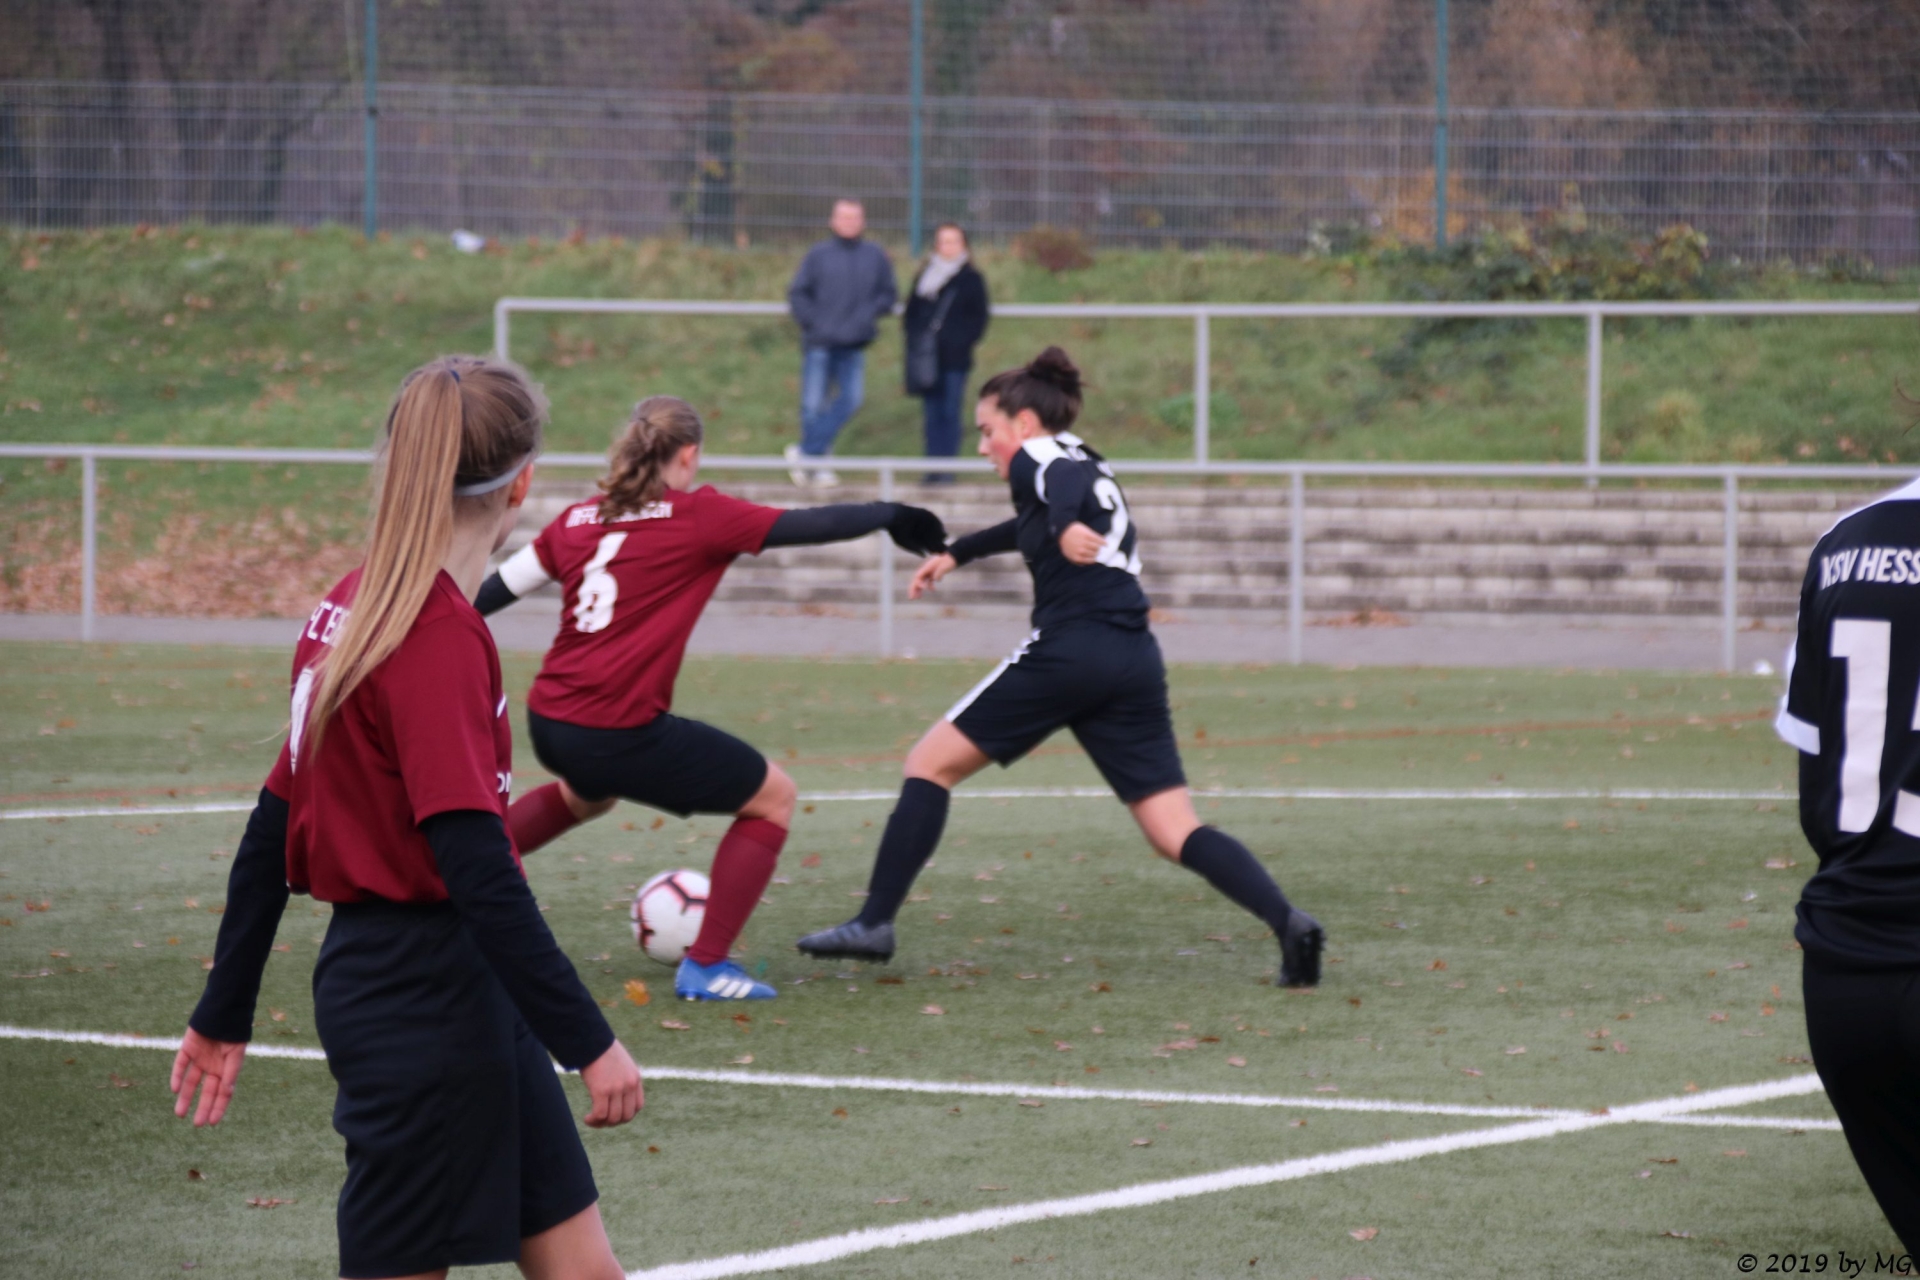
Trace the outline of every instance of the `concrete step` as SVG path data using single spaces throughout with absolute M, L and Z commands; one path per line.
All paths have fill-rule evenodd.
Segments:
M 1724 497 L 1718 489 L 1587 489 L 1575 486 L 1432 487 L 1379 485 L 1309 488 L 1304 516 L 1304 596 L 1309 611 L 1390 610 L 1394 612 L 1689 616 L 1719 612 L 1723 587 Z M 1129 483 L 1129 506 L 1142 533 L 1143 583 L 1158 605 L 1168 608 L 1277 609 L 1287 606 L 1292 517 L 1285 488 L 1262 484 L 1151 484 Z M 1810 547 L 1833 520 L 1871 496 L 1867 490 L 1775 489 L 1744 491 L 1739 498 L 1739 610 L 1748 617 L 1791 618 Z M 865 607 L 878 598 L 877 537 L 826 547 L 781 549 L 739 561 L 723 581 L 718 600 Z M 998 484 L 902 485 L 895 496 L 932 507 L 958 533 L 1000 522 L 1011 512 Z M 940 599 L 953 604 L 1026 605 L 1030 582 L 1016 556 L 973 565 L 941 586 Z M 780 507 L 874 500 L 878 487 L 853 483 L 825 493 L 804 493 L 783 482 L 754 481 L 724 485 L 735 496 Z M 566 505 L 593 496 L 591 485 L 541 480 L 510 548 L 516 549 Z M 895 588 L 903 593 L 912 558 L 895 555 Z

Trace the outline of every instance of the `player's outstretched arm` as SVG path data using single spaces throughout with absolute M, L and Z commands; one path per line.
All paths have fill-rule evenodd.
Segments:
M 499 569 L 484 579 L 474 601 L 476 611 L 487 617 L 553 580 L 534 545 L 530 543 L 503 562 Z
M 227 1109 L 249 1040 L 261 977 L 289 895 L 286 880 L 285 844 L 289 809 L 286 801 L 263 787 L 249 819 L 230 869 L 226 903 L 216 943 L 214 963 L 174 1064 L 170 1086 L 176 1097 L 175 1114 L 184 1117 L 192 1106 L 196 1125 L 217 1124 Z
M 923 508 L 895 502 L 877 502 L 857 504 L 839 504 L 783 511 L 766 535 L 763 547 L 815 545 L 854 539 L 879 530 L 885 529 L 897 545 L 914 554 L 929 555 L 945 550 L 947 538 L 944 524 L 936 514 Z

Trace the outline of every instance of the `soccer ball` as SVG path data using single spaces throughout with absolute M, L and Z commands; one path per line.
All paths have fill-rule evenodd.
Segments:
M 707 877 L 693 870 L 681 869 L 660 873 L 643 884 L 636 893 L 631 910 L 631 921 L 637 945 L 651 958 L 665 965 L 678 965 L 694 942 L 702 926 L 710 885 Z

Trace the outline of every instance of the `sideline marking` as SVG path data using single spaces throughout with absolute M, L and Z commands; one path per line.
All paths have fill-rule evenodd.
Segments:
M 1659 1121 L 1681 1115 L 1818 1091 L 1818 1075 L 1807 1075 L 1634 1104 L 1597 1115 L 1577 1115 L 1492 1127 L 1426 1139 L 1394 1141 L 1271 1164 L 1239 1167 L 1210 1174 L 1140 1184 L 1108 1191 L 1009 1206 L 851 1232 L 784 1247 L 631 1271 L 626 1280 L 710 1280 L 818 1264 L 871 1252 L 983 1232 L 1041 1220 L 1088 1215 L 1373 1166 L 1403 1162 L 1456 1151 L 1519 1143 L 1618 1124 Z
M 1406 1114 L 1505 1119 L 1558 1119 L 1587 1117 L 1590 1112 L 1563 1108 L 1402 1102 L 1390 1100 L 1093 1088 L 989 1082 L 956 1082 L 883 1077 L 837 1077 L 808 1074 L 736 1071 L 642 1064 L 643 1073 L 651 1079 L 769 1087 L 1048 1099 L 1064 1101 L 1122 1101 L 1310 1110 L 1330 1112 Z M 0 1039 L 170 1051 L 177 1051 L 181 1040 L 174 1038 L 30 1028 L 0 1024 Z M 1838 1120 L 1695 1114 L 1647 1122 L 1705 1127 L 1840 1130 Z M 261 1044 L 249 1044 L 248 1056 L 324 1062 L 324 1052 L 318 1048 Z
M 1785 791 L 1689 789 L 1357 788 L 1218 788 L 1191 790 L 1195 799 L 1257 799 L 1353 801 L 1620 801 L 1797 802 L 1797 794 Z M 60 819 L 123 816 L 127 817 L 238 813 L 251 812 L 253 802 L 212 802 L 197 804 L 0 810 L 0 820 Z M 997 800 L 1038 799 L 1114 799 L 1112 791 L 1095 787 L 1062 787 L 1058 788 L 978 788 L 954 792 L 954 799 Z M 805 803 L 880 802 L 897 800 L 898 790 L 802 792 L 798 799 Z

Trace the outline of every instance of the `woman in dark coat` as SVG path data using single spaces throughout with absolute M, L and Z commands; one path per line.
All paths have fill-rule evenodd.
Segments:
M 962 434 L 961 411 L 974 351 L 989 323 L 989 298 L 984 276 L 971 264 L 965 231 L 955 223 L 943 223 L 935 229 L 934 250 L 918 272 L 904 312 L 908 391 L 923 398 L 925 451 L 928 457 L 957 456 Z M 951 475 L 929 476 L 929 480 L 951 480 Z

